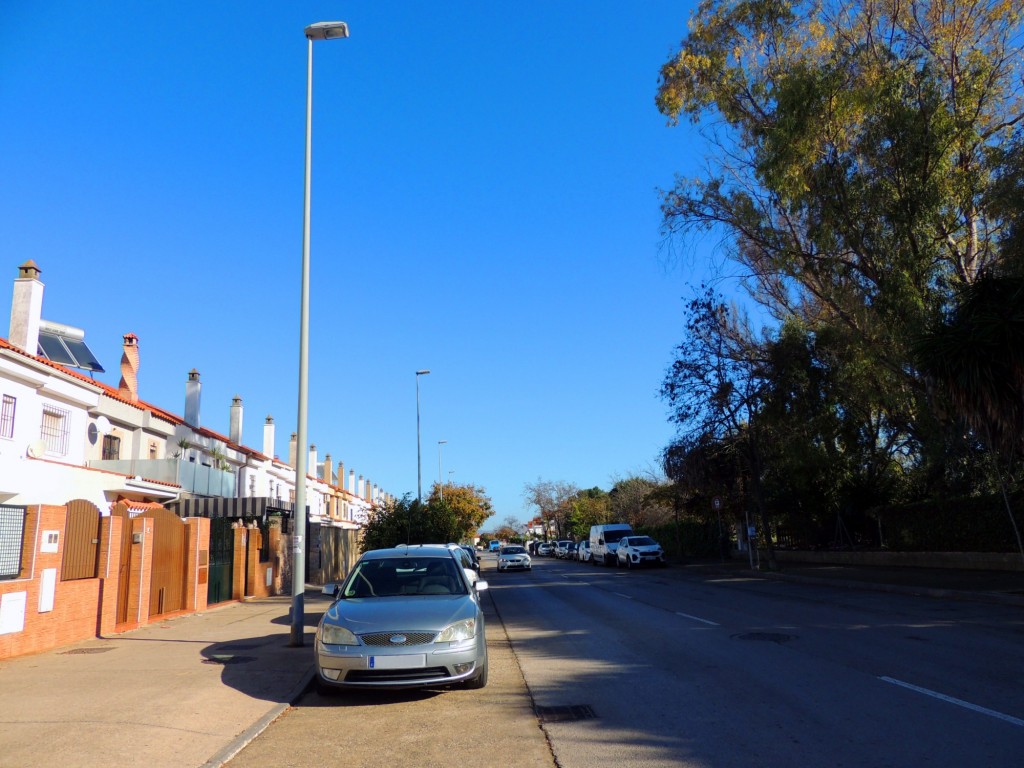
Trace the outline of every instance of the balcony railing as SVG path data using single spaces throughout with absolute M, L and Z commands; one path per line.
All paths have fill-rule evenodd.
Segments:
M 167 459 L 126 460 L 95 460 L 87 463 L 90 467 L 155 481 L 180 485 L 184 491 L 197 495 L 233 498 L 236 494 L 236 476 L 233 471 L 218 469 L 207 465 L 171 458 Z

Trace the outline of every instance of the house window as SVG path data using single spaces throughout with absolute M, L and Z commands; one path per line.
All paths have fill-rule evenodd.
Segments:
M 45 442 L 47 453 L 63 456 L 67 454 L 70 425 L 70 412 L 51 405 L 44 405 L 43 411 L 40 438 Z
M 5 394 L 2 400 L 2 406 L 0 406 L 0 437 L 7 438 L 13 438 L 16 398 Z
M 102 447 L 102 460 L 118 460 L 120 457 L 120 438 L 113 435 L 104 435 Z
M 1 505 L 0 510 L 0 579 L 10 579 L 20 577 L 21 565 L 25 517 L 25 507 Z

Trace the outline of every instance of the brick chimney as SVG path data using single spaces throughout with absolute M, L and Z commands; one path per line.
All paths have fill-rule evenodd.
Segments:
M 263 454 L 273 459 L 274 458 L 275 432 L 275 427 L 273 417 L 269 414 L 265 420 L 263 435 Z
M 230 410 L 229 431 L 229 439 L 234 443 L 238 445 L 242 445 L 243 409 L 242 398 L 236 394 L 233 398 Z
M 323 469 L 323 480 L 329 485 L 334 485 L 333 476 L 333 463 L 331 455 L 330 453 L 325 454 Z
M 293 432 L 290 436 L 288 454 L 288 465 L 294 468 L 296 467 L 296 451 L 297 433 Z
M 118 392 L 132 403 L 138 403 L 138 371 L 140 363 L 140 356 L 137 336 L 131 332 L 123 336 L 123 352 L 120 364 L 121 376 Z
M 37 356 L 44 284 L 38 279 L 41 271 L 34 261 L 29 260 L 19 266 L 18 278 L 15 280 L 12 301 L 10 327 L 8 339 L 11 344 L 33 356 Z
M 186 384 L 186 392 L 184 421 L 191 426 L 196 427 L 200 427 L 200 409 L 201 389 L 200 374 L 196 369 L 192 369 L 188 375 L 188 380 Z

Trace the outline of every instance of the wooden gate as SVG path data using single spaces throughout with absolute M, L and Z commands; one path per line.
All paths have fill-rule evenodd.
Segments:
M 232 525 L 235 519 L 222 517 L 210 519 L 210 531 L 207 603 L 210 605 L 232 599 L 234 548 L 234 532 Z
M 98 574 L 100 526 L 100 510 L 88 500 L 79 499 L 67 502 L 67 508 L 61 574 L 61 581 L 96 578 Z
M 130 590 L 132 531 L 131 517 L 128 509 L 123 503 L 117 503 L 110 514 L 122 519 L 121 533 L 121 540 L 119 544 L 119 573 L 116 624 L 127 624 Z
M 153 519 L 152 561 L 149 618 L 164 614 L 179 611 L 184 608 L 187 591 L 185 586 L 187 547 L 187 529 L 185 523 L 174 513 L 165 509 L 152 509 L 144 512 L 140 517 Z

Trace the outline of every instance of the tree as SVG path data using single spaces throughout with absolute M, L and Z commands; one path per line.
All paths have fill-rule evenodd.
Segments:
M 572 510 L 571 501 L 578 492 L 578 488 L 574 484 L 557 481 L 544 481 L 539 479 L 534 483 L 527 483 L 524 487 L 524 496 L 530 505 L 537 507 L 540 515 L 545 520 L 545 530 L 548 530 L 547 523 L 554 524 L 558 538 L 562 539 L 567 534 L 569 517 Z
M 470 484 L 457 484 L 449 483 L 442 486 L 434 482 L 427 503 L 432 508 L 445 508 L 453 517 L 453 525 L 460 533 L 456 541 L 475 535 L 480 526 L 493 514 L 492 502 L 483 489 Z

